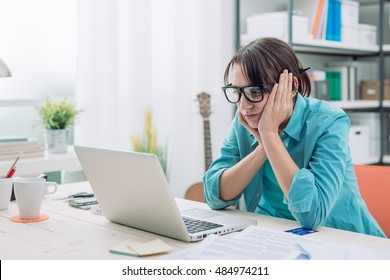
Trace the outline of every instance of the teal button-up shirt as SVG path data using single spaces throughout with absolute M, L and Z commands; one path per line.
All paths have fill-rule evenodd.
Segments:
M 292 216 L 305 228 L 315 228 L 319 225 L 385 237 L 384 233 L 378 224 L 369 212 L 360 194 L 350 154 L 348 143 L 348 137 L 350 122 L 345 112 L 341 109 L 323 101 L 312 98 L 305 98 L 298 94 L 292 115 L 288 124 L 280 137 L 290 155 L 299 169 L 294 176 L 288 196 L 288 200 L 284 197 L 279 201 L 281 209 L 287 206 Z M 220 157 L 213 162 L 203 178 L 205 189 L 205 200 L 212 209 L 220 209 L 236 204 L 243 194 L 247 211 L 267 214 L 267 211 L 259 211 L 259 203 L 264 189 L 264 166 L 262 166 L 241 194 L 231 201 L 224 201 L 220 199 L 219 191 L 220 177 L 224 170 L 233 166 L 253 151 L 258 144 L 256 139 L 240 124 L 236 113 L 229 132 L 223 144 Z M 260 204 L 267 205 L 266 197 L 271 197 L 265 195 Z M 267 215 L 275 215 L 269 211 Z M 275 201 L 269 202 L 275 205 Z

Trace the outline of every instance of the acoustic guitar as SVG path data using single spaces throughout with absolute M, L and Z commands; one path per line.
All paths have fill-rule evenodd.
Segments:
M 210 125 L 209 118 L 211 113 L 210 110 L 210 94 L 203 92 L 197 95 L 197 101 L 198 99 L 200 113 L 203 118 L 203 122 L 204 154 L 204 171 L 207 171 L 212 161 L 211 139 L 210 134 Z M 188 188 L 185 194 L 185 198 L 196 201 L 204 202 L 204 191 L 202 182 L 197 182 Z

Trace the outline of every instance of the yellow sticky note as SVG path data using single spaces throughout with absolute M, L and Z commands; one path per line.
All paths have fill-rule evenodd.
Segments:
M 166 252 L 172 249 L 171 247 L 159 239 L 154 240 L 146 242 L 139 242 L 130 239 L 113 246 L 108 250 L 112 253 L 134 256 L 144 256 L 162 253 Z

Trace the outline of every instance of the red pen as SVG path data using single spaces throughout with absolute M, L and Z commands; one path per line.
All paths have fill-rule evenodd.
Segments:
M 21 151 L 16 158 L 10 169 L 7 173 L 5 177 L 7 178 L 11 178 L 15 172 L 16 167 L 16 163 L 17 163 L 20 157 L 23 153 L 23 151 Z
M 8 173 L 6 177 L 7 178 L 12 178 L 16 170 L 16 167 L 15 167 L 11 169 Z

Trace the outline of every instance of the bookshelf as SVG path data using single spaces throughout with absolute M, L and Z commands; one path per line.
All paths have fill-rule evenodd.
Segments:
M 379 45 L 369 45 L 357 46 L 353 44 L 333 41 L 329 41 L 320 39 L 303 39 L 297 38 L 292 41 L 292 46 L 295 52 L 300 53 L 328 54 L 332 54 L 352 56 L 357 56 L 378 55 L 379 51 Z M 254 39 L 250 37 L 246 37 L 240 40 L 240 45 L 245 45 Z M 390 45 L 386 45 L 386 49 L 390 52 Z
M 347 114 L 352 115 L 358 111 L 358 115 L 366 113 L 368 117 L 377 114 L 374 121 L 379 122 L 380 135 L 378 135 L 379 141 L 378 153 L 367 158 L 364 164 L 390 164 L 389 123 L 390 125 L 390 100 L 384 100 L 384 80 L 386 76 L 389 77 L 388 69 L 385 62 L 386 57 L 390 55 L 390 36 L 388 19 L 390 15 L 385 15 L 386 11 L 390 9 L 385 9 L 385 5 L 390 6 L 390 1 L 376 0 L 354 1 L 359 3 L 359 17 L 367 13 L 364 19 L 370 18 L 369 22 L 362 21 L 358 23 L 370 24 L 375 25 L 377 29 L 377 44 L 362 44 L 339 41 L 331 41 L 323 39 L 314 39 L 309 36 L 296 36 L 294 26 L 294 24 L 300 24 L 296 17 L 295 8 L 294 4 L 300 0 L 278 0 L 270 1 L 236 0 L 237 9 L 236 18 L 237 22 L 236 33 L 237 39 L 236 46 L 240 47 L 259 37 L 251 37 L 247 29 L 247 23 L 246 18 L 256 14 L 286 11 L 288 19 L 285 27 L 286 31 L 281 39 L 289 43 L 296 53 L 304 65 L 318 67 L 322 64 L 324 67 L 327 61 L 371 62 L 377 65 L 378 78 L 380 86 L 379 92 L 380 96 L 379 100 L 356 100 L 330 101 L 335 105 L 340 107 L 345 110 Z M 315 0 L 303 2 L 310 6 Z M 360 85 L 356 84 L 355 90 L 359 91 Z M 280 28 L 280 25 L 274 24 L 273 26 Z M 361 77 L 369 80 L 373 78 Z

